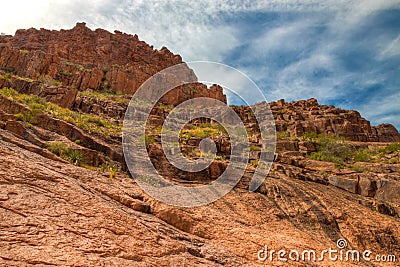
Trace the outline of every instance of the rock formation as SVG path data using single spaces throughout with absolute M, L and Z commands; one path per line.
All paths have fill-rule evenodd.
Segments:
M 329 134 L 333 134 L 344 137 L 352 141 L 387 142 L 400 142 L 400 135 L 396 128 L 389 124 L 384 124 L 377 126 L 371 126 L 369 121 L 361 117 L 359 112 L 352 110 L 344 110 L 333 106 L 319 105 L 316 99 L 311 99 L 302 101 L 288 102 L 281 100 L 269 104 L 276 120 L 276 127 L 278 132 L 287 132 L 289 136 L 300 137 L 306 133 Z
M 181 57 L 172 53 L 165 47 L 158 50 L 138 39 L 137 35 L 133 36 L 117 31 L 113 34 L 101 29 L 93 31 L 86 27 L 84 23 L 78 23 L 72 30 L 53 31 L 41 29 L 18 30 L 14 36 L 0 38 L 0 69 L 9 73 L 34 80 L 44 80 L 59 81 L 63 85 L 83 91 L 88 89 L 100 91 L 114 92 L 122 94 L 133 94 L 141 84 L 154 74 L 168 67 L 178 64 L 183 63 Z M 222 87 L 213 87 L 208 91 L 201 83 L 196 86 L 197 95 L 210 97 L 218 99 L 226 103 L 226 97 L 222 94 Z M 189 100 L 193 95 L 186 96 L 185 90 L 180 90 L 174 94 Z M 165 97 L 163 103 L 172 105 L 178 99 Z M 182 74 L 190 76 L 195 75 L 189 68 Z
M 181 57 L 164 48 L 158 51 L 133 36 L 116 31 L 114 35 L 101 29 L 92 31 L 81 22 L 72 30 L 51 31 L 42 29 L 19 30 L 14 36 L 0 36 L 0 266 L 302 266 L 306 265 L 331 266 L 397 266 L 400 255 L 400 146 L 400 134 L 391 124 L 373 126 L 357 112 L 321 105 L 314 99 L 291 102 L 279 101 L 270 103 L 277 130 L 276 158 L 268 175 L 256 192 L 248 192 L 248 186 L 260 158 L 261 135 L 250 106 L 232 106 L 246 126 L 250 147 L 249 163 L 241 180 L 231 192 L 216 202 L 198 208 L 180 208 L 160 203 L 142 191 L 127 171 L 121 146 L 122 121 L 131 96 L 144 80 L 160 70 L 182 62 Z M 152 110 L 144 139 L 154 166 L 166 178 L 185 185 L 199 185 L 213 181 L 225 170 L 230 161 L 230 139 L 215 122 L 205 118 L 194 120 L 181 132 L 179 148 L 186 157 L 193 159 L 201 157 L 198 149 L 206 128 L 215 144 L 217 156 L 208 169 L 195 173 L 189 173 L 178 170 L 168 163 L 160 143 L 160 126 L 174 106 L 190 98 L 204 96 L 227 102 L 220 85 L 207 86 L 197 82 L 174 89 Z M 319 261 L 280 262 L 275 256 L 273 261 L 260 261 L 256 254 L 267 245 L 270 250 L 291 249 L 320 251 L 337 247 L 336 240 L 346 238 L 349 249 L 370 250 L 376 255 L 397 255 L 397 262 L 373 262 Z M 353 154 L 340 158 L 316 157 L 322 152 L 319 138 L 330 137 L 339 157 L 342 149 L 348 149 Z M 188 68 L 184 75 L 195 75 Z M 328 134 L 344 138 L 337 140 Z

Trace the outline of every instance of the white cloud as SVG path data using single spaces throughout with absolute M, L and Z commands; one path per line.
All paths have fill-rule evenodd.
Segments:
M 347 78 L 340 70 L 333 57 L 327 54 L 312 54 L 311 56 L 300 61 L 294 63 L 283 69 L 279 74 L 277 79 L 278 83 L 275 91 L 273 91 L 274 94 L 281 95 L 291 99 L 301 99 L 309 97 L 315 97 L 323 101 L 333 98 L 336 98 L 344 92 L 334 91 L 335 86 L 343 82 L 343 80 Z
M 388 44 L 378 56 L 378 59 L 381 60 L 387 59 L 395 56 L 399 56 L 400 54 L 400 35 L 398 35 L 397 38 L 396 38 Z
M 340 9 L 336 16 L 335 20 L 332 21 L 334 26 L 333 28 L 337 30 L 344 31 L 358 26 L 360 22 L 377 12 L 383 10 L 397 7 L 398 9 L 400 6 L 400 1 L 396 0 L 376 0 L 372 1 L 360 0 L 355 1 L 348 1 L 344 8 Z
M 400 129 L 400 116 L 398 115 L 400 112 L 400 91 L 393 94 L 385 97 L 373 98 L 369 101 L 361 106 L 357 107 L 361 114 L 371 121 L 376 124 L 385 122 L 389 122 L 397 126 L 398 130 Z
M 307 39 L 306 33 L 313 25 L 313 21 L 306 19 L 305 20 L 293 22 L 289 24 L 285 24 L 274 28 L 268 29 L 259 37 L 250 44 L 249 50 L 256 51 L 258 53 L 252 53 L 253 57 L 265 56 L 276 51 L 299 51 L 299 52 L 310 44 L 313 40 Z

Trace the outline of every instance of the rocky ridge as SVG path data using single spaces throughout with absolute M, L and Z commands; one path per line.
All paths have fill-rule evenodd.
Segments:
M 300 137 L 306 133 L 333 134 L 338 136 L 342 136 L 351 141 L 374 142 L 400 142 L 400 134 L 394 126 L 389 124 L 382 124 L 378 126 L 371 126 L 370 122 L 361 116 L 359 112 L 352 110 L 345 110 L 326 105 L 319 105 L 317 99 L 311 99 L 302 101 L 288 102 L 281 100 L 269 104 L 273 112 L 276 122 L 277 132 L 287 132 L 289 136 L 293 136 Z
M 14 36 L 0 36 L 0 69 L 11 74 L 34 80 L 44 81 L 48 83 L 58 83 L 81 91 L 86 90 L 104 91 L 125 94 L 133 94 L 141 84 L 154 74 L 165 68 L 178 64 L 183 63 L 181 57 L 172 53 L 165 47 L 158 50 L 138 39 L 137 35 L 133 36 L 117 31 L 113 34 L 101 29 L 93 31 L 86 27 L 84 23 L 79 23 L 71 30 L 52 31 L 44 29 L 37 30 L 32 28 L 27 30 L 18 30 Z M 188 99 L 194 95 L 212 97 L 227 102 L 221 87 L 213 87 L 210 91 L 203 84 L 196 84 L 192 90 L 180 90 L 174 94 L 184 99 Z M 193 71 L 188 68 L 180 74 L 195 77 Z M 165 104 L 176 104 L 176 99 L 163 98 Z

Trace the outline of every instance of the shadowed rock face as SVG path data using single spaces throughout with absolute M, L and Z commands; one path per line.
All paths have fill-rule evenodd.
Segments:
M 359 170 L 337 168 L 334 163 L 313 160 L 308 156 L 319 148 L 316 142 L 299 138 L 306 133 L 333 134 L 347 138 L 350 145 L 359 148 L 384 148 L 390 142 L 400 141 L 399 133 L 392 125 L 386 124 L 374 127 L 357 112 L 321 105 L 314 99 L 286 103 L 284 99 L 270 104 L 278 133 L 286 132 L 286 139 L 278 139 L 276 159 L 269 174 L 256 192 L 248 192 L 248 186 L 255 169 L 253 165 L 260 156 L 260 132 L 250 107 L 233 107 L 247 128 L 251 147 L 250 164 L 238 185 L 223 198 L 209 205 L 195 208 L 178 208 L 158 202 L 143 192 L 125 170 L 121 141 L 121 124 L 130 96 L 118 95 L 111 92 L 132 94 L 145 79 L 162 69 L 182 62 L 181 58 L 164 48 L 158 51 L 131 35 L 101 30 L 92 31 L 81 23 L 71 30 L 52 31 L 31 29 L 18 31 L 15 36 L 0 36 L 0 87 L 12 87 L 15 91 L 0 95 L 0 266 L 287 266 L 303 266 L 315 263 L 270 261 L 257 261 L 257 252 L 267 244 L 269 250 L 312 249 L 320 252 L 329 248 L 335 249 L 338 238 L 346 238 L 349 248 L 384 255 L 393 254 L 400 258 L 400 151 L 393 149 L 382 155 L 384 162 L 357 162 Z M 159 135 L 156 126 L 148 134 L 154 139 L 147 149 L 156 168 L 168 179 L 186 184 L 200 185 L 216 179 L 226 168 L 229 160 L 216 159 L 207 170 L 189 175 L 168 165 L 160 144 Z M 175 105 L 190 98 L 205 96 L 227 102 L 220 86 L 214 85 L 209 88 L 203 84 L 193 83 L 170 92 L 162 104 Z M 229 138 L 221 134 L 211 137 L 216 144 L 216 154 L 222 158 L 230 154 Z M 160 105 L 153 109 L 149 118 L 153 126 L 161 125 L 172 106 Z M 196 136 L 183 140 L 181 153 L 192 153 L 202 141 L 202 137 Z M 350 262 L 330 261 L 326 258 L 317 266 L 355 266 Z M 68 109 L 44 109 L 45 100 Z M 372 266 L 398 266 L 398 262 L 381 264 L 374 262 Z M 212 126 L 209 121 L 200 119 L 194 123 Z M 54 144 L 62 145 L 64 152 L 54 150 Z M 31 98 L 19 94 L 38 95 L 43 99 Z M 184 75 L 195 75 L 188 68 Z

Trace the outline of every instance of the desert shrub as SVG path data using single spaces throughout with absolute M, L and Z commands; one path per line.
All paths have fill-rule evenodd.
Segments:
M 101 127 L 105 127 L 109 126 L 109 122 L 108 122 L 104 120 L 99 117 L 89 116 L 91 117 L 87 117 L 87 121 L 90 123 L 92 123 L 96 124 L 96 125 Z
M 153 136 L 149 135 L 145 135 L 145 140 L 146 144 L 151 144 L 155 143 L 155 140 Z
M 331 135 L 317 135 L 316 139 L 313 135 L 306 137 L 315 138 L 314 141 L 317 145 L 317 151 L 312 153 L 310 156 L 311 158 L 316 160 L 334 162 L 338 166 L 356 162 L 390 163 L 393 164 L 397 163 L 398 160 L 396 158 L 389 160 L 385 157 L 385 154 L 400 153 L 400 143 L 393 143 L 388 145 L 383 148 L 378 149 L 373 147 L 371 148 L 362 148 L 356 149 L 350 144 L 346 143 L 344 139 L 342 138 Z M 358 167 L 354 167 L 350 165 L 349 168 L 355 168 L 356 172 Z
M 367 166 L 363 166 L 358 164 L 351 164 L 349 167 L 350 169 L 360 173 L 364 172 L 369 171 L 369 168 Z
M 22 113 L 18 113 L 16 114 L 13 115 L 19 120 L 22 121 L 26 121 L 25 115 Z
M 277 139 L 288 139 L 290 136 L 288 132 L 286 131 L 282 131 L 284 132 L 278 132 L 277 135 Z
M 60 142 L 51 142 L 47 147 L 48 150 L 53 153 L 59 156 L 67 154 L 69 148 L 64 143 Z
M 11 77 L 12 77 L 11 73 L 7 73 L 0 75 L 0 79 L 1 78 L 7 81 L 7 82 L 11 82 Z
M 59 69 L 58 71 L 58 75 L 61 76 L 73 76 L 73 74 L 72 73 L 62 69 Z
M 398 143 L 393 143 L 388 145 L 384 148 L 382 148 L 378 151 L 380 152 L 385 153 L 390 153 L 399 152 L 400 150 L 400 142 L 396 142 Z
M 195 125 L 189 125 L 185 126 L 185 128 L 181 130 L 180 135 L 182 137 L 186 139 L 190 139 L 192 137 L 204 138 L 208 137 L 217 136 L 223 133 L 218 125 L 212 125 L 209 123 L 204 123 L 206 124 L 201 124 L 197 126 Z
M 66 108 L 59 107 L 58 105 L 52 103 L 46 102 L 46 100 L 36 95 L 32 95 L 20 94 L 14 90 L 9 88 L 4 88 L 0 90 L 0 94 L 11 98 L 16 101 L 27 105 L 31 110 L 30 112 L 26 112 L 21 114 L 17 114 L 18 119 L 35 124 L 36 122 L 36 117 L 40 114 L 45 113 L 50 115 L 55 118 L 71 123 L 77 126 L 87 132 L 99 134 L 105 137 L 109 137 L 111 134 L 116 136 L 120 134 L 122 126 L 120 125 L 116 125 L 107 120 L 95 115 L 81 114 Z
M 226 160 L 226 158 L 220 155 L 216 155 L 215 158 L 215 160 Z
M 75 165 L 79 166 L 83 164 L 83 155 L 81 151 L 73 149 L 68 146 L 64 143 L 60 142 L 51 142 L 47 147 L 48 150 L 54 154 L 74 164 Z
M 78 95 L 90 98 L 94 98 L 107 102 L 114 102 L 123 104 L 128 105 L 130 102 L 131 96 L 129 95 L 119 94 L 110 90 L 106 92 L 104 91 L 100 92 L 94 91 L 82 91 L 78 92 Z
M 106 164 L 102 164 L 100 167 L 102 171 L 106 171 L 110 173 L 110 174 L 109 178 L 111 179 L 115 178 L 116 175 L 119 171 L 120 173 L 120 166 L 117 164 L 113 162 L 107 162 Z
M 0 94 L 2 94 L 4 96 L 14 98 L 14 95 L 15 97 L 18 93 L 14 90 L 10 88 L 5 87 L 0 90 Z
M 313 132 L 307 132 L 303 134 L 302 138 L 303 140 L 314 141 L 321 137 L 322 136 L 318 134 Z
M 37 116 L 41 114 L 42 113 L 41 111 L 37 109 L 34 109 L 32 110 L 20 113 L 18 113 L 14 115 L 18 120 L 29 123 L 30 124 L 36 124 L 37 122 Z
M 44 84 L 47 85 L 51 86 L 49 85 L 61 86 L 62 84 L 62 82 L 54 79 L 51 76 L 47 75 L 41 75 L 39 74 L 38 80 Z
M 367 149 L 361 149 L 357 151 L 356 151 L 354 156 L 354 160 L 357 162 L 369 162 L 371 160 L 372 152 L 371 150 Z
M 342 138 L 330 135 L 325 135 L 327 136 L 322 136 L 318 138 L 317 143 L 317 151 L 311 154 L 311 158 L 317 160 L 333 162 L 339 166 L 344 164 L 351 160 L 353 156 L 355 149 L 350 145 L 345 143 L 344 139 Z
M 68 161 L 69 161 L 76 165 L 81 165 L 81 164 L 83 160 L 83 156 L 81 151 L 72 149 L 69 149 L 66 157 Z

